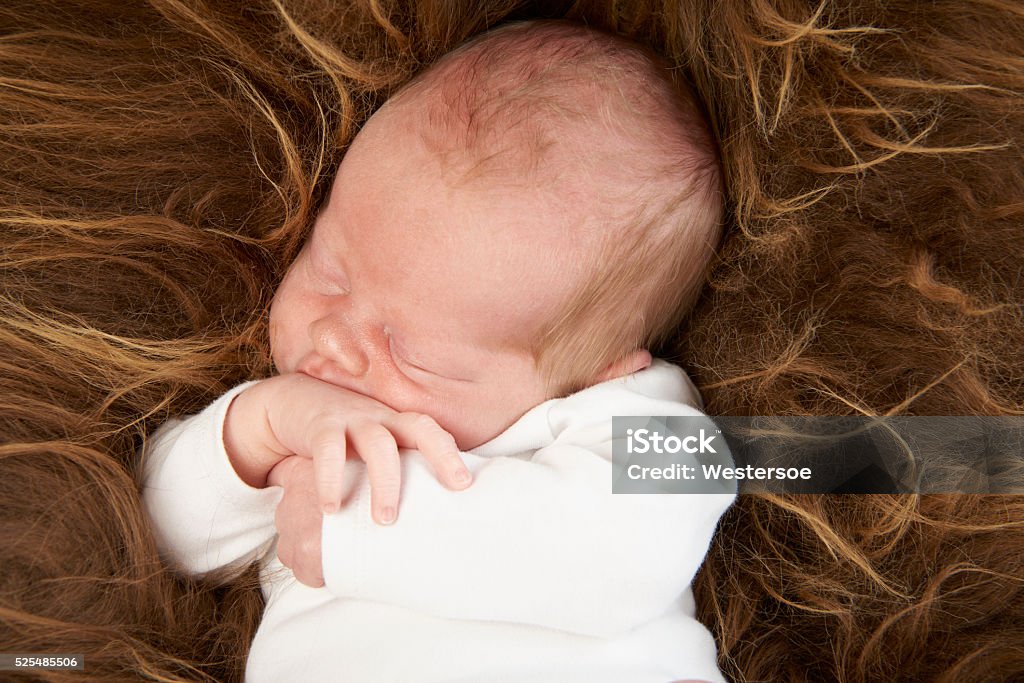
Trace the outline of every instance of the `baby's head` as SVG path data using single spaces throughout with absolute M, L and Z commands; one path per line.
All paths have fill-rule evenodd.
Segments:
M 667 68 L 642 47 L 610 35 L 557 21 L 510 25 L 483 35 L 449 54 L 400 91 L 369 119 L 348 150 L 311 236 L 275 294 L 270 323 L 274 361 L 280 373 L 299 371 L 375 398 L 397 410 L 430 414 L 467 450 L 496 436 L 530 408 L 550 398 L 647 367 L 651 348 L 675 330 L 699 293 L 706 266 L 720 237 L 721 193 L 716 148 L 698 106 L 686 88 L 673 82 Z

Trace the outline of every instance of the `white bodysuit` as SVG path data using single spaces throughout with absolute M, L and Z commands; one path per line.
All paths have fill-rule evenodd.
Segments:
M 417 451 L 402 451 L 402 495 L 399 518 L 393 526 L 377 526 L 370 517 L 369 488 L 362 461 L 348 461 L 343 509 L 323 519 L 323 588 L 302 586 L 276 558 L 274 515 L 281 487 L 253 488 L 238 479 L 222 443 L 223 420 L 231 399 L 249 384 L 236 387 L 194 417 L 165 423 L 144 448 L 142 496 L 163 557 L 174 567 L 195 576 L 222 567 L 241 568 L 262 555 L 261 580 L 267 608 L 248 657 L 247 683 L 387 682 L 662 683 L 687 678 L 721 681 L 712 634 L 696 620 L 691 583 L 705 556 L 718 521 L 735 497 L 734 482 L 724 481 L 718 494 L 612 494 L 611 416 L 701 415 L 699 393 L 682 370 L 657 359 L 649 369 L 535 406 L 499 436 L 463 455 L 475 481 L 466 491 L 444 489 Z

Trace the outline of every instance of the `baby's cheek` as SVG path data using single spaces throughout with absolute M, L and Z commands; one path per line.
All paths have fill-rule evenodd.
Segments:
M 294 322 L 272 314 L 268 326 L 268 335 L 271 354 L 273 361 L 279 372 L 284 373 L 292 371 L 297 362 L 296 358 L 298 349 L 295 348 L 297 340 L 294 334 L 289 334 Z
M 268 324 L 268 332 L 270 348 L 276 362 L 278 355 L 282 348 L 282 324 L 278 316 L 271 313 Z
M 270 347 L 272 351 L 277 347 L 279 343 L 278 338 L 280 330 L 280 324 L 275 316 L 271 316 L 268 323 L 268 332 Z

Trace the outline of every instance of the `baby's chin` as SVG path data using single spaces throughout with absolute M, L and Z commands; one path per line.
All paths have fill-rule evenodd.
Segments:
M 491 424 L 471 425 L 459 425 L 440 423 L 455 439 L 460 451 L 469 451 L 491 441 L 501 435 L 520 419 L 523 415 L 536 406 L 532 406 L 525 411 L 519 411 L 507 415 Z
M 459 450 L 464 452 L 469 451 L 495 438 L 500 432 L 484 437 L 475 437 L 467 439 L 461 439 L 456 436 L 455 439 Z

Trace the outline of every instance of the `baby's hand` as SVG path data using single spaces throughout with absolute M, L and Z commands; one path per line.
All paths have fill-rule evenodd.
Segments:
M 268 486 L 283 486 L 284 494 L 275 511 L 275 525 L 278 533 L 277 556 L 284 566 L 289 567 L 299 582 L 312 587 L 320 587 L 324 585 L 322 565 L 322 511 L 316 500 L 316 484 L 311 460 L 297 456 L 290 456 L 278 463 L 271 471 L 267 479 Z
M 400 413 L 373 399 L 299 373 L 289 373 L 256 383 L 235 397 L 227 411 L 223 438 L 229 457 L 239 476 L 251 486 L 263 487 L 270 469 L 292 453 L 311 459 L 315 475 L 317 499 L 325 513 L 335 512 L 341 500 L 344 462 L 350 450 L 354 450 L 366 463 L 371 492 L 372 515 L 378 523 L 391 523 L 397 518 L 401 471 L 397 447 L 415 448 L 422 452 L 440 480 L 451 489 L 463 489 L 471 483 L 471 475 L 463 463 L 454 438 L 429 416 L 415 413 Z

